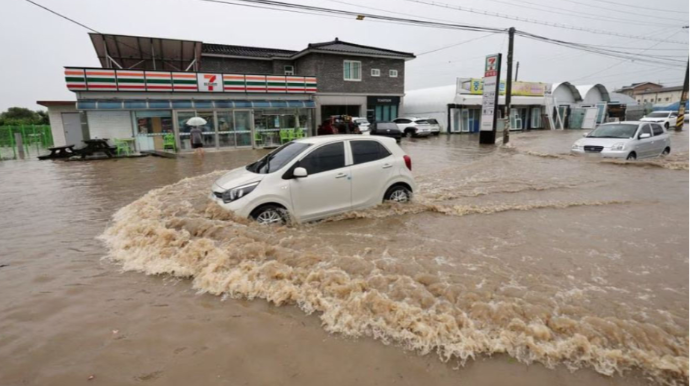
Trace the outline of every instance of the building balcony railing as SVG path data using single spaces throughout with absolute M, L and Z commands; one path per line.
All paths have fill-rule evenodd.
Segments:
M 100 91 L 123 92 L 156 92 L 241 93 L 278 93 L 311 94 L 317 92 L 317 79 L 313 77 L 266 75 L 231 74 L 215 73 L 175 72 L 108 69 L 97 68 L 65 67 L 65 78 L 68 90 L 79 92 Z

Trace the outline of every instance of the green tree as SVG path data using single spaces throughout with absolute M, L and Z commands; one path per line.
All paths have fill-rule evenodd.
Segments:
M 12 107 L 0 114 L 0 125 L 19 125 L 42 124 L 45 119 L 47 125 L 47 114 L 42 114 L 23 107 Z

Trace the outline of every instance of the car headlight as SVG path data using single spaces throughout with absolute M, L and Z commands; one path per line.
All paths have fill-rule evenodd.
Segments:
M 243 185 L 233 188 L 226 190 L 222 195 L 222 199 L 224 203 L 228 203 L 234 201 L 243 197 L 252 192 L 258 185 L 259 181 Z
M 623 142 L 619 142 L 612 145 L 611 150 L 616 151 L 624 150 L 625 146 L 625 143 Z
M 582 148 L 582 146 L 577 143 L 576 143 L 572 145 L 571 149 L 574 150 L 578 150 Z

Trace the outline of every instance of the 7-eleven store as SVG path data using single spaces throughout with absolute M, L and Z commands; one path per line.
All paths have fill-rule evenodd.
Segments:
M 65 77 L 68 89 L 76 93 L 76 111 L 62 111 L 62 125 L 53 125 L 55 130 L 64 130 L 64 133 L 55 133 L 56 145 L 63 145 L 59 139 L 64 138 L 65 144 L 78 144 L 82 139 L 93 138 L 124 139 L 133 137 L 138 151 L 163 150 L 163 137 L 173 133 L 178 150 L 191 150 L 189 133 L 192 128 L 184 123 L 193 116 L 203 117 L 208 123 L 202 128 L 205 148 L 270 147 L 280 145 L 280 129 L 303 129 L 306 135 L 314 134 L 314 95 L 316 91 L 316 78 L 310 77 L 184 72 L 152 71 L 97 68 L 65 67 Z M 69 122 L 82 128 L 69 130 Z M 64 114 L 79 114 L 68 118 Z

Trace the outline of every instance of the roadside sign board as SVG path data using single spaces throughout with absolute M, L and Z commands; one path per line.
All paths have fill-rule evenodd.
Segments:
M 500 81 L 501 53 L 486 56 L 483 82 L 484 86 L 482 102 L 482 107 L 480 131 L 496 131 L 496 122 Z

